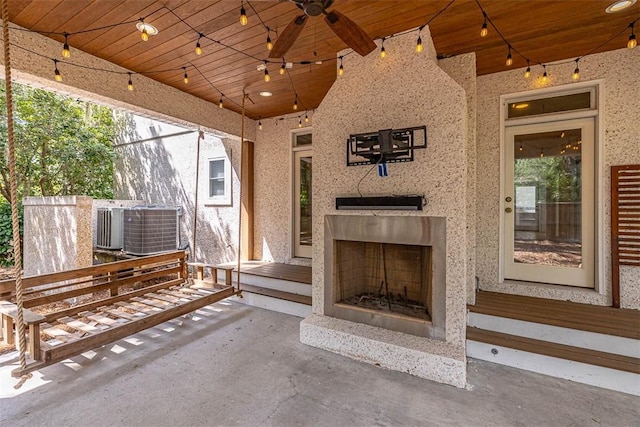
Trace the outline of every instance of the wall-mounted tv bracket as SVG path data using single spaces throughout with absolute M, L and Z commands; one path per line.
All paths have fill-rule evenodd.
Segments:
M 411 128 L 399 129 L 385 129 L 374 132 L 351 135 L 347 141 L 347 166 L 351 166 L 371 164 L 382 162 L 392 163 L 397 162 L 409 162 L 414 160 L 414 149 L 423 149 L 427 147 L 427 137 L 426 126 L 420 126 Z

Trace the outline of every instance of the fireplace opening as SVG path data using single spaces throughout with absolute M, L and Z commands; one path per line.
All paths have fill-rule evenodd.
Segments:
M 432 254 L 430 246 L 411 245 L 374 242 L 336 240 L 334 248 L 334 304 L 349 306 L 349 308 L 399 316 L 405 316 L 426 321 L 431 321 L 430 311 L 432 268 Z

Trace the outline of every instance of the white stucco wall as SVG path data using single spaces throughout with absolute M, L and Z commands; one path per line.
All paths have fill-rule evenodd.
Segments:
M 238 139 L 222 138 L 206 132 L 200 144 L 200 155 L 197 210 L 195 201 L 198 131 L 134 115 L 128 134 L 115 148 L 117 156 L 115 167 L 115 197 L 122 199 L 137 199 L 153 205 L 179 206 L 183 209 L 180 221 L 180 238 L 182 247 L 189 244 L 195 260 L 211 263 L 232 261 L 236 259 L 238 240 L 238 227 L 240 144 Z M 232 169 L 231 204 L 220 205 L 212 203 L 208 196 L 209 181 L 208 159 L 222 156 L 229 157 Z M 193 228 L 196 211 L 198 220 L 195 252 L 193 246 Z
M 254 228 L 254 247 L 256 259 L 285 263 L 310 265 L 310 260 L 292 258 L 291 250 L 292 198 L 292 176 L 293 172 L 292 141 L 292 131 L 308 131 L 313 124 L 313 114 L 309 114 L 310 121 L 302 129 L 298 128 L 299 113 L 273 119 L 262 119 L 262 130 L 257 129 L 257 141 L 254 147 L 254 167 L 255 173 L 254 186 Z
M 476 69 L 476 57 L 474 53 L 439 60 L 438 65 L 465 90 L 467 106 L 467 142 L 466 146 L 467 168 L 467 271 L 467 302 L 473 304 L 475 300 L 476 274 L 476 155 L 477 84 Z
M 605 280 L 601 292 L 566 287 L 507 284 L 498 283 L 498 276 L 500 208 L 500 95 L 536 89 L 542 87 L 535 74 L 528 80 L 523 77 L 523 69 L 515 70 L 478 77 L 477 160 L 482 167 L 477 169 L 477 271 L 481 289 L 604 305 L 611 305 L 610 212 L 610 165 L 640 164 L 640 123 L 638 116 L 640 109 L 640 49 L 621 49 L 604 53 L 586 56 L 580 62 L 581 81 L 604 79 L 604 91 L 601 95 L 604 118 L 603 140 L 597 142 L 602 145 L 601 172 L 599 177 L 604 197 L 597 205 L 605 213 L 601 219 L 604 223 L 604 239 L 599 244 L 604 250 L 605 256 L 602 262 Z M 624 267 L 621 276 L 621 305 L 626 308 L 640 309 L 640 268 Z M 575 62 L 549 67 L 549 82 L 543 87 L 551 87 L 570 84 Z
M 23 261 L 24 276 L 32 276 L 91 266 L 93 261 L 92 252 L 92 198 L 85 196 L 60 196 L 58 197 L 27 197 L 23 199 L 24 213 Z

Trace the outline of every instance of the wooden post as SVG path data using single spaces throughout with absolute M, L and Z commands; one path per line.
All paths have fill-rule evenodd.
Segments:
M 12 317 L 2 314 L 1 313 L 2 323 L 2 328 L 3 342 L 8 345 L 13 345 L 15 342 L 15 338 L 13 328 L 14 323 Z
M 109 289 L 109 293 L 111 297 L 117 296 L 118 294 L 118 286 L 114 286 Z M 113 275 L 113 272 L 108 272 L 107 275 L 109 283 L 114 281 Z
M 28 351 L 32 360 L 41 360 L 40 347 L 40 326 L 38 322 L 34 324 L 29 324 L 29 338 Z

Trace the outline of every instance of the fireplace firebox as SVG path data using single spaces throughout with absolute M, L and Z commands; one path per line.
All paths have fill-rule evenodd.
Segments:
M 434 339 L 445 339 L 445 303 L 446 219 L 438 217 L 396 216 L 364 216 L 330 215 L 325 217 L 325 315 Z

